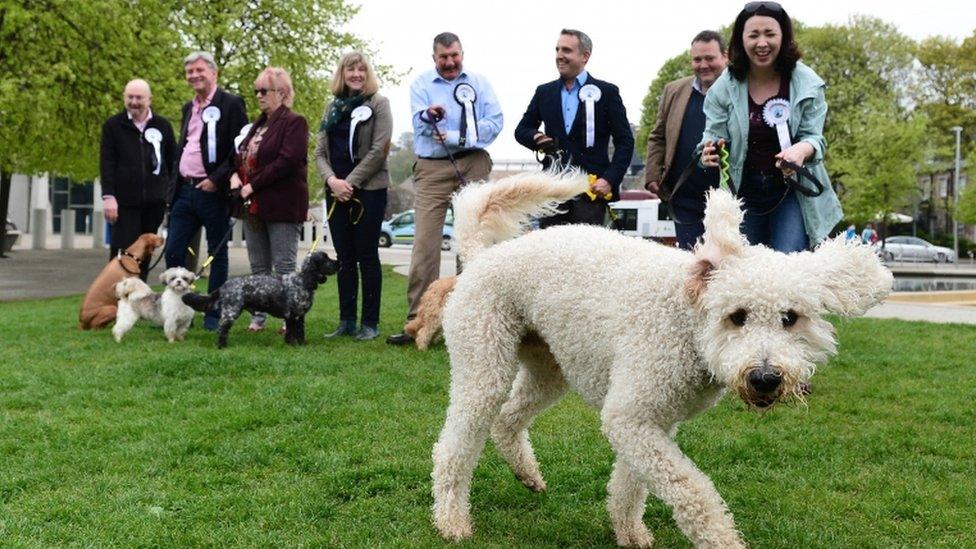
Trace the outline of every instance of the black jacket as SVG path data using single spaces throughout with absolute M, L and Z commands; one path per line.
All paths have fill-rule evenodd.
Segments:
M 209 178 L 218 188 L 218 193 L 225 197 L 229 191 L 229 179 L 234 170 L 233 159 L 235 153 L 234 140 L 247 123 L 247 115 L 244 101 L 241 97 L 228 93 L 218 87 L 209 106 L 216 106 L 222 114 L 216 123 L 216 134 L 217 142 L 215 163 L 208 162 L 208 135 L 206 123 L 203 127 L 200 139 L 200 149 L 203 156 L 203 164 Z M 186 144 L 188 124 L 192 110 L 193 99 L 183 104 L 180 138 L 177 147 L 167 202 L 171 205 L 179 182 L 179 162 Z
M 160 174 L 153 174 L 156 160 L 153 147 L 128 117 L 126 110 L 106 120 L 103 126 L 100 150 L 100 177 L 103 195 L 113 195 L 120 206 L 139 207 L 144 205 L 165 203 L 176 147 L 172 126 L 167 119 L 155 113 L 147 123 L 146 129 L 155 128 L 163 135 L 160 144 L 161 159 Z
M 594 105 L 595 134 L 594 147 L 586 148 L 586 131 L 585 104 L 580 104 L 570 132 L 566 134 L 563 121 L 561 91 L 563 85 L 561 79 L 538 86 L 533 97 L 515 131 L 515 139 L 525 147 L 535 151 L 534 136 L 541 124 L 545 124 L 545 133 L 557 140 L 560 149 L 567 155 L 569 163 L 608 181 L 613 188 L 613 201 L 618 199 L 621 182 L 631 162 L 634 146 L 634 139 L 617 86 L 588 75 L 584 85 L 594 84 L 601 90 L 601 98 Z M 611 161 L 608 152 L 608 144 L 612 136 L 614 145 L 614 153 Z

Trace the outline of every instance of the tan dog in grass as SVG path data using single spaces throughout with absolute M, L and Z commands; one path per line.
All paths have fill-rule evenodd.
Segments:
M 103 328 L 115 320 L 117 312 L 117 298 L 114 286 L 124 278 L 141 274 L 140 263 L 151 257 L 154 251 L 163 245 L 163 238 L 153 233 L 144 233 L 118 257 L 111 259 L 92 283 L 87 291 L 79 313 L 79 327 L 86 330 Z
M 404 327 L 404 332 L 414 338 L 417 348 L 421 350 L 427 350 L 429 346 L 441 332 L 441 315 L 448 298 L 456 283 L 458 277 L 452 276 L 439 279 L 430 284 L 422 296 L 416 317 L 409 321 Z

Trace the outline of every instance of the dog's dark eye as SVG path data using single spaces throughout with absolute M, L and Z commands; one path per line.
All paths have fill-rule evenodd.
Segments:
M 745 324 L 747 317 L 747 311 L 743 309 L 739 309 L 729 315 L 728 319 L 733 325 L 741 327 Z
M 794 310 L 789 310 L 782 314 L 781 320 L 783 327 L 787 328 L 791 327 L 795 325 L 798 319 L 798 315 Z

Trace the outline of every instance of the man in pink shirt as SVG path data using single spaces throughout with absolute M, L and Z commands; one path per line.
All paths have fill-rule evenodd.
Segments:
M 209 254 L 214 258 L 210 266 L 208 292 L 216 291 L 226 280 L 228 275 L 228 260 L 226 244 L 220 245 L 230 226 L 229 205 L 229 179 L 233 171 L 234 139 L 247 123 L 246 107 L 242 98 L 224 91 L 217 86 L 218 69 L 212 55 L 206 52 L 193 52 L 184 59 L 185 77 L 194 92 L 194 98 L 183 105 L 182 111 L 181 136 L 177 146 L 175 175 L 171 181 L 168 198 L 170 206 L 169 230 L 166 251 L 167 267 L 185 266 L 187 249 L 193 236 L 201 226 L 205 228 Z M 220 311 L 210 311 L 205 318 L 204 329 L 216 330 Z

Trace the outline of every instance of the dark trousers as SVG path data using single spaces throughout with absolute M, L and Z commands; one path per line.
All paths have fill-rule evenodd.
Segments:
M 577 196 L 570 200 L 561 204 L 558 208 L 565 213 L 539 219 L 540 229 L 558 225 L 573 224 L 585 224 L 605 226 L 605 219 L 607 212 L 607 202 L 599 199 L 592 202 L 586 194 Z
M 211 193 L 183 184 L 177 191 L 171 207 L 167 240 L 165 245 L 167 268 L 176 267 L 185 267 L 187 250 L 192 237 L 201 226 L 205 228 L 209 255 L 215 256 L 209 268 L 208 294 L 222 287 L 228 276 L 228 253 L 226 243 L 217 249 L 218 245 L 228 231 L 230 220 L 227 202 L 219 192 Z M 208 317 L 219 318 L 219 311 L 215 310 L 208 313 Z
M 695 244 L 704 235 L 704 228 L 703 224 L 705 204 L 703 194 L 700 199 L 691 197 L 675 196 L 671 205 L 674 217 L 676 237 L 679 249 L 692 250 Z
M 111 228 L 110 259 L 116 257 L 119 251 L 126 249 L 137 240 L 140 235 L 146 233 L 156 233 L 163 219 L 166 207 L 165 203 L 144 205 L 140 207 L 120 206 L 118 210 L 118 218 Z M 151 257 L 140 263 L 141 279 L 145 281 L 148 276 L 148 269 L 152 261 Z
M 362 209 L 356 201 L 336 202 L 331 193 L 326 193 L 328 211 L 332 212 L 328 222 L 339 264 L 337 276 L 341 320 L 355 323 L 359 278 L 362 280 L 362 304 L 361 325 L 377 328 L 379 318 L 382 278 L 378 249 L 378 240 L 387 202 L 387 189 L 365 190 L 356 188 L 353 196 L 362 203 Z
M 763 245 L 784 253 L 798 252 L 807 249 L 809 244 L 802 213 L 795 191 L 786 187 L 781 173 L 777 171 L 769 173 L 746 170 L 743 175 L 740 194 L 745 206 L 745 214 L 741 229 L 751 245 Z

